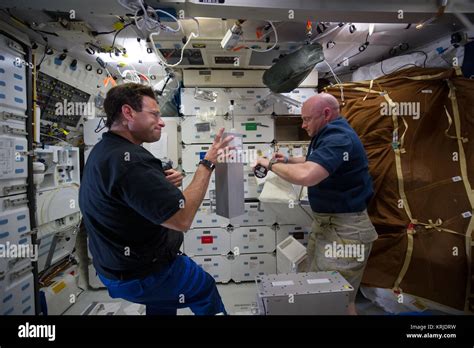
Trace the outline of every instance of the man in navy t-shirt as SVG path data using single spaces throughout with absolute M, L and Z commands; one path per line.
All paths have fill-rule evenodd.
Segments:
M 94 264 L 99 277 L 108 289 L 110 296 L 146 305 L 146 314 L 176 315 L 177 308 L 190 307 L 195 314 L 206 315 L 225 313 L 225 309 L 212 277 L 187 256 L 179 255 L 179 249 L 183 241 L 183 232 L 188 230 L 204 197 L 220 150 L 225 150 L 232 137 L 222 139 L 223 129 L 217 134 L 214 142 L 198 167 L 189 186 L 182 192 L 178 189 L 182 180 L 182 174 L 172 169 L 163 170 L 162 162 L 141 146 L 143 142 L 155 142 L 159 140 L 164 123 L 153 91 L 150 87 L 128 82 L 108 90 L 104 105 L 109 130 L 91 152 L 85 166 L 79 194 L 79 202 Z
M 336 98 L 325 92 L 309 98 L 303 105 L 302 112 L 303 127 L 312 139 L 306 157 L 293 157 L 288 159 L 282 154 L 276 153 L 271 160 L 260 158 L 257 162 L 288 182 L 308 187 L 308 198 L 314 214 L 314 221 L 308 243 L 308 271 L 339 271 L 354 289 L 350 298 L 349 314 L 356 314 L 354 301 L 373 242 L 377 238 L 377 234 L 367 214 L 367 205 L 373 194 L 372 181 L 368 169 L 368 160 L 363 146 L 358 136 L 346 120 L 340 116 L 339 104 Z

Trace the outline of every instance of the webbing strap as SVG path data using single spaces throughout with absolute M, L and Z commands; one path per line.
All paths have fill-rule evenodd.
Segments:
M 401 283 L 408 269 L 411 262 L 413 251 L 413 235 L 415 232 L 411 223 L 407 229 L 407 247 L 404 261 L 401 269 L 399 273 L 393 286 L 392 290 L 397 291 L 401 291 L 399 286 Z M 402 171 L 401 160 L 401 155 L 402 151 L 398 148 L 394 148 L 396 170 L 398 183 L 399 194 L 402 200 L 403 206 L 410 221 L 413 222 L 413 220 L 411 212 L 405 192 L 404 185 L 404 180 Z M 399 126 L 398 121 L 398 115 L 392 112 L 392 120 L 394 124 L 394 133 L 398 133 Z M 389 97 L 388 93 L 384 93 L 383 95 L 389 105 L 393 105 L 393 100 Z M 404 137 L 405 133 L 401 136 Z
M 448 127 L 445 131 L 445 135 L 450 138 L 453 139 L 459 139 L 464 143 L 468 142 L 468 138 L 461 137 L 459 138 L 456 136 L 449 135 L 448 133 L 452 125 L 452 119 L 446 106 L 445 104 L 444 107 L 445 111 L 448 121 Z
M 463 181 L 470 204 L 472 213 L 474 205 L 474 193 L 471 187 L 468 179 L 467 164 L 465 153 L 464 151 L 461 133 L 461 127 L 459 111 L 456 94 L 456 88 L 450 80 L 447 80 L 448 86 L 450 90 L 448 97 L 450 98 L 452 106 L 457 142 L 458 140 L 459 154 L 460 160 L 459 162 Z M 465 235 L 466 253 L 468 264 L 466 291 L 466 299 L 464 311 L 469 312 L 469 299 L 471 296 L 471 261 L 472 257 L 471 253 L 472 249 L 471 247 L 472 241 L 472 232 L 474 228 L 474 219 L 471 215 L 469 224 Z

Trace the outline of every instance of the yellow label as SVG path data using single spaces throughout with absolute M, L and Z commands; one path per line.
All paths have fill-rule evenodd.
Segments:
M 113 28 L 116 30 L 120 30 L 124 28 L 124 23 L 120 21 L 117 21 L 119 22 L 115 22 L 113 25 Z
M 57 294 L 61 291 L 66 287 L 66 285 L 64 281 L 62 281 L 58 283 L 52 287 L 53 292 L 56 294 Z
M 415 300 L 412 304 L 416 307 L 421 310 L 424 310 L 428 308 L 424 305 L 424 304 L 417 300 Z

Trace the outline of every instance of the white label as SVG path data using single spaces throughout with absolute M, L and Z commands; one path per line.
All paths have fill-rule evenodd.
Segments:
M 432 90 L 423 90 L 420 92 L 425 93 L 432 93 Z
M 288 281 L 280 281 L 272 282 L 272 286 L 285 286 L 294 285 L 294 282 L 290 280 Z
M 462 180 L 461 176 L 456 176 L 452 178 L 452 181 L 455 182 L 462 181 Z
M 462 213 L 463 218 L 468 218 L 472 216 L 471 212 L 467 211 L 467 212 Z
M 330 283 L 330 280 L 326 278 L 322 278 L 324 279 L 309 279 L 307 280 L 308 284 L 321 284 Z

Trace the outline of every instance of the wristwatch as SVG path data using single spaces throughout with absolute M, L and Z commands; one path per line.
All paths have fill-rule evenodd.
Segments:
M 268 168 L 267 168 L 270 172 L 272 169 L 273 164 L 277 163 L 278 161 L 277 162 L 276 158 L 272 158 L 269 162 Z
M 203 159 L 198 163 L 203 165 L 212 171 L 215 167 L 215 164 L 214 164 L 210 161 L 206 159 Z

